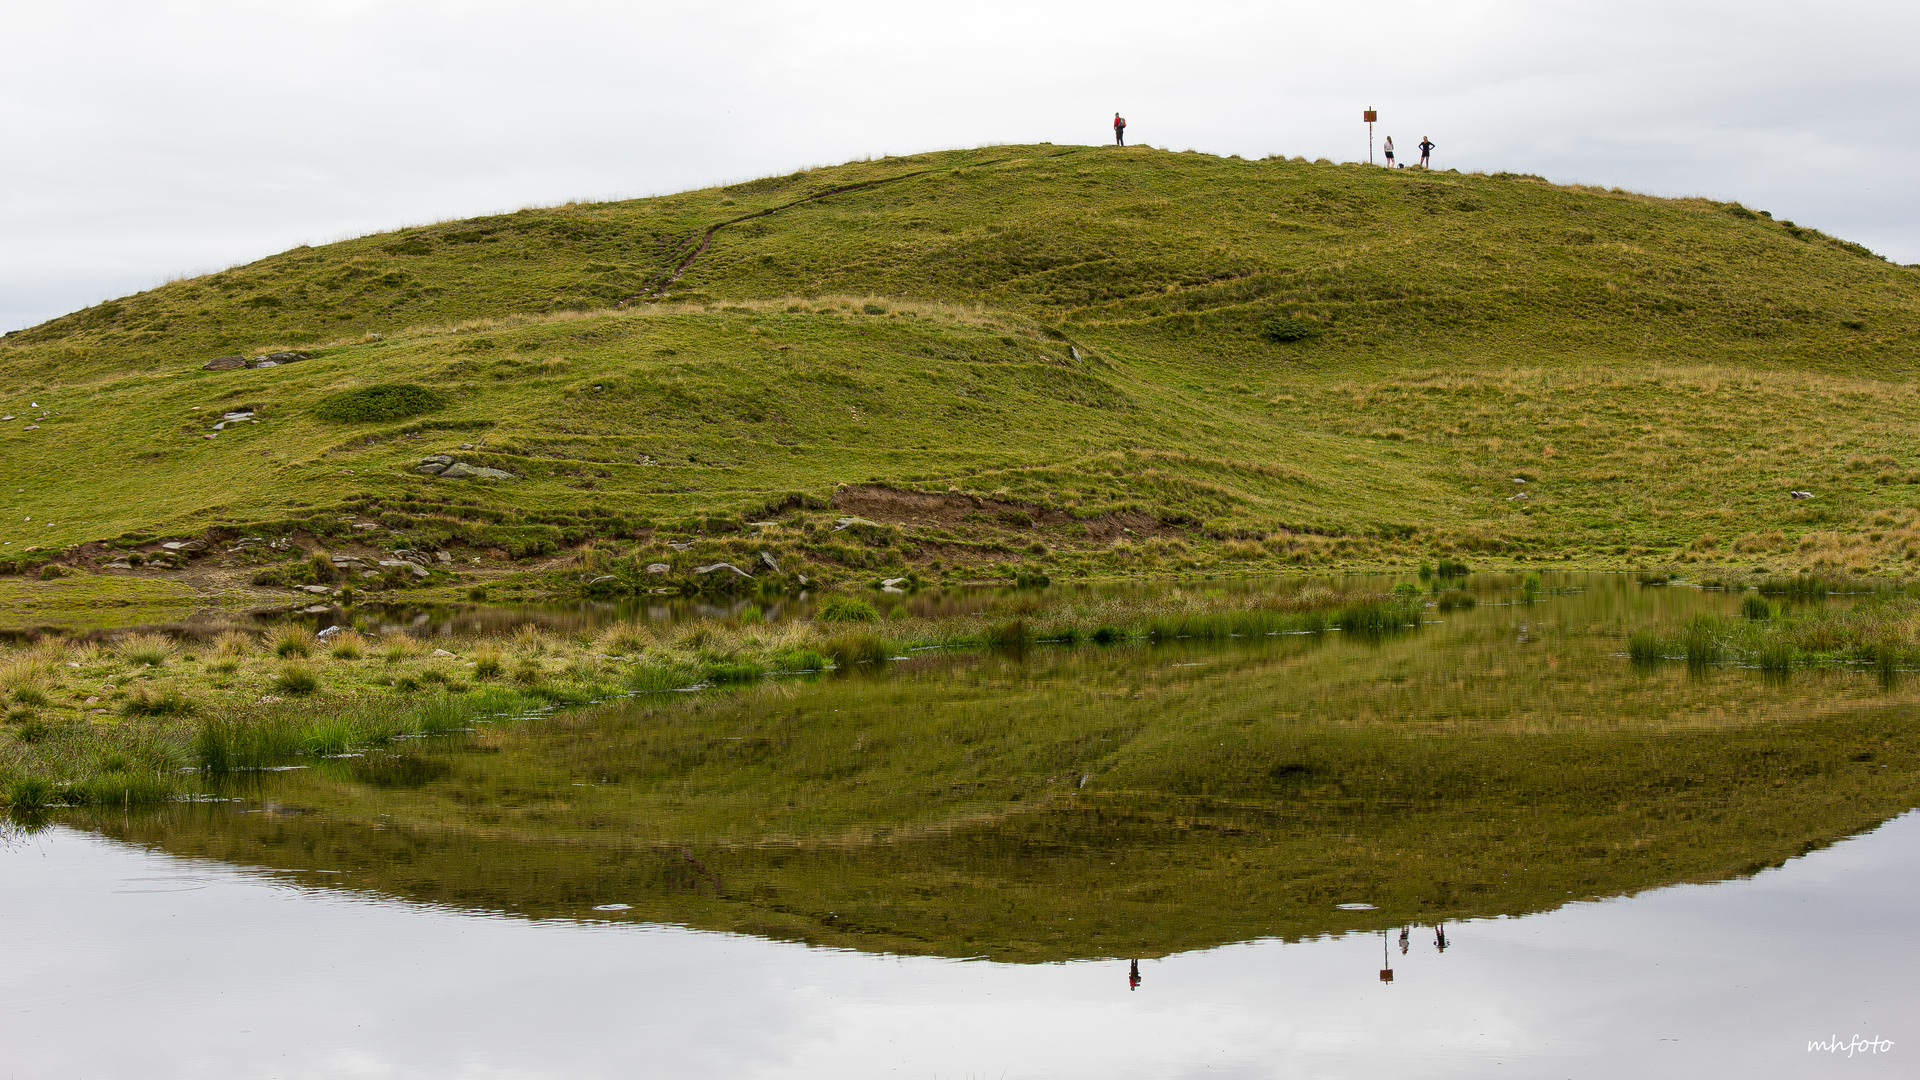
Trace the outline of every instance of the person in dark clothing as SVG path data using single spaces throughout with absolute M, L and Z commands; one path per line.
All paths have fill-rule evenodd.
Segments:
M 1124 135 L 1126 124 L 1125 120 L 1117 111 L 1114 116 L 1113 125 L 1114 133 L 1117 146 L 1125 146 Z
M 1130 990 L 1136 990 L 1141 982 L 1141 977 L 1137 958 L 1131 962 L 1129 978 L 1129 986 Z
M 1421 166 L 1424 168 L 1429 167 L 1431 151 L 1437 146 L 1428 137 L 1424 136 L 1422 140 L 1418 145 L 1421 153 Z

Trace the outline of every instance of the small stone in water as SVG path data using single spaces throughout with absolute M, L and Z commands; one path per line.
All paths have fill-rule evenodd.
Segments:
M 614 903 L 594 906 L 593 910 L 598 911 L 622 911 L 631 910 L 631 905 L 620 903 Z

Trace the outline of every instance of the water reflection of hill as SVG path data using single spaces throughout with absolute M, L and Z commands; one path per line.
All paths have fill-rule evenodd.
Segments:
M 1026 657 L 934 654 L 884 676 L 770 685 L 732 696 L 671 695 L 607 712 L 575 714 L 244 781 L 237 803 L 174 806 L 152 814 L 95 813 L 81 820 L 115 837 L 401 899 L 536 917 L 654 921 L 870 950 L 1037 961 L 1101 955 L 1155 955 L 1243 940 L 1542 910 L 1576 899 L 1742 875 L 1868 828 L 1920 802 L 1920 726 L 1911 721 L 1914 690 L 1843 672 L 1804 673 L 1784 681 L 1741 670 L 1634 669 L 1620 658 L 1613 616 L 1574 602 L 1533 608 L 1486 609 L 1380 644 L 1286 637 L 1228 647 L 1038 650 Z

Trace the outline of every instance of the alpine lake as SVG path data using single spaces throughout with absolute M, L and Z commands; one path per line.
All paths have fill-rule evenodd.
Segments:
M 1519 575 L 1474 574 L 1475 601 L 1384 634 L 1288 633 L 1229 639 L 925 650 L 842 671 L 644 694 L 202 779 L 196 797 L 153 807 L 82 806 L 14 820 L 0 840 L 0 1065 L 10 1077 L 1296 1077 L 1914 1076 L 1920 975 L 1920 673 L 1838 663 L 1781 670 L 1628 657 L 1628 634 L 1740 611 L 1740 594 L 1611 575 L 1552 575 L 1526 596 Z M 713 613 L 659 604 L 653 608 L 466 613 L 504 632 L 521 619 L 681 619 Z M 426 612 L 395 617 L 396 633 L 446 630 Z

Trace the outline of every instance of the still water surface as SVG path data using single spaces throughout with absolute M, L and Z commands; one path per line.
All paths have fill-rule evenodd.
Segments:
M 1621 656 L 1625 631 L 1733 609 L 1738 597 L 1592 577 L 1525 605 L 1501 579 L 1479 578 L 1482 605 L 1376 641 L 1310 634 L 1221 643 L 922 653 L 881 671 L 710 694 L 676 694 L 392 747 L 209 787 L 211 801 L 144 812 L 71 811 L 0 849 L 0 1061 L 15 1076 L 1324 1076 L 1913 1075 L 1910 1017 L 1920 1005 L 1920 814 L 1919 680 L 1835 668 L 1775 677 L 1731 667 L 1635 666 Z

